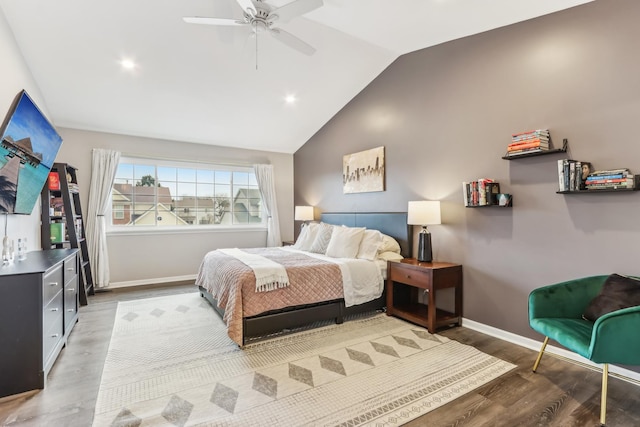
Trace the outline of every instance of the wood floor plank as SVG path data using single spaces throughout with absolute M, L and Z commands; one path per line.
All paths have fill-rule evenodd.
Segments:
M 407 424 L 410 427 L 428 426 L 503 427 L 576 426 L 599 426 L 601 373 L 546 354 L 536 374 L 530 371 L 537 352 L 461 327 L 440 331 L 440 334 L 517 365 L 516 369 L 472 392 Z M 49 374 L 47 386 L 44 390 L 0 399 L 0 426 L 40 427 L 45 426 L 86 427 L 91 426 L 102 370 L 108 349 L 118 302 L 195 291 L 194 285 L 142 287 L 136 289 L 97 293 L 89 298 L 89 305 L 81 307 L 79 320 L 69 338 L 68 345 L 64 348 Z M 638 387 L 613 377 L 609 380 L 608 427 L 640 426 L 640 407 L 637 403 Z

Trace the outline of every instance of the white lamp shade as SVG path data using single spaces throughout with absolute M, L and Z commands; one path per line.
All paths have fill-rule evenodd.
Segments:
M 408 218 L 407 223 L 410 225 L 421 225 L 425 226 L 428 225 L 441 224 L 441 220 L 440 201 L 408 201 Z
M 295 206 L 294 217 L 295 221 L 313 221 L 314 219 L 314 210 L 313 206 Z

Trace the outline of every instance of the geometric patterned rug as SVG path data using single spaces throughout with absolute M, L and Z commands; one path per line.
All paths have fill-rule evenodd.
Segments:
M 223 322 L 198 292 L 119 303 L 112 336 L 102 376 L 94 417 L 94 427 L 111 426 L 304 426 L 401 425 L 451 401 L 483 385 L 514 368 L 514 365 L 396 318 L 380 314 L 269 339 L 240 348 L 228 338 Z

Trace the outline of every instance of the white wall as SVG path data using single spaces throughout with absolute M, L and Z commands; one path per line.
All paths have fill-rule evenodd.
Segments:
M 57 128 L 64 140 L 56 161 L 71 164 L 79 169 L 78 178 L 82 193 L 82 206 L 86 214 L 90 176 L 91 148 L 106 148 L 118 150 L 125 154 L 131 154 L 226 163 L 239 163 L 250 165 L 257 163 L 270 163 L 274 165 L 281 231 L 283 240 L 291 240 L 293 236 L 293 156 L 289 154 L 274 153 L 141 138 L 96 132 Z M 267 232 L 240 232 L 220 232 L 147 235 L 109 236 L 108 241 L 110 255 L 111 281 L 122 284 L 135 283 L 148 283 L 195 275 L 203 255 L 210 250 L 221 247 L 265 246 Z M 51 120 L 42 95 L 16 43 L 12 31 L 0 9 L 0 58 L 2 58 L 0 88 L 0 115 L 4 117 L 15 97 L 22 89 L 26 89 L 30 96 L 47 117 Z M 40 205 L 38 202 L 31 215 L 8 215 L 8 235 L 13 238 L 26 237 L 28 241 L 28 250 L 40 250 Z M 5 226 L 4 218 L 0 218 L 0 228 Z
M 91 152 L 94 147 L 118 150 L 124 155 L 132 155 L 227 164 L 243 164 L 249 166 L 255 163 L 273 163 L 281 231 L 283 240 L 291 240 L 293 236 L 293 155 L 154 139 L 64 128 L 59 129 L 63 139 L 63 145 L 57 158 L 58 162 L 68 163 L 78 168 L 78 179 L 82 194 L 81 201 L 83 211 L 86 215 L 91 172 Z M 164 232 L 160 234 L 139 234 L 133 235 L 109 234 L 108 241 L 112 285 L 116 286 L 186 279 L 195 275 L 204 255 L 211 250 L 224 247 L 257 247 L 266 245 L 266 231 L 234 231 L 225 230 L 200 232 Z
M 13 35 L 3 13 L 0 8 L 0 57 L 2 61 L 0 68 L 0 121 L 3 121 L 15 97 L 21 90 L 25 89 L 36 104 L 47 117 L 48 113 L 39 88 L 34 80 L 24 59 L 18 48 Z M 36 203 L 33 213 L 29 215 L 9 215 L 0 219 L 0 229 L 4 234 L 5 218 L 7 222 L 7 234 L 17 242 L 18 238 L 27 237 L 28 251 L 40 249 L 40 204 Z

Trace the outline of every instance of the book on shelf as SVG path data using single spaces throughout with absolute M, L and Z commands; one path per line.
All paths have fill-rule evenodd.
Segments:
M 52 171 L 53 172 L 49 172 L 47 181 L 48 185 L 48 189 L 52 191 L 59 191 L 61 187 L 60 186 L 60 180 L 58 172 Z
M 512 140 L 515 141 L 530 138 L 541 137 L 548 138 L 550 137 L 550 133 L 548 129 L 540 129 L 536 130 L 532 130 L 512 134 Z
M 464 206 L 484 206 L 497 204 L 497 195 L 500 191 L 499 183 L 494 182 L 492 179 L 483 178 L 474 181 L 462 183 L 463 189 L 463 196 Z
M 589 175 L 591 172 L 591 162 L 579 161 L 569 159 L 558 160 L 558 173 L 559 191 L 577 191 L 585 189 L 585 184 Z
M 65 241 L 66 231 L 65 222 L 52 222 L 50 225 L 50 229 L 51 243 L 61 243 Z
M 536 148 L 549 149 L 550 147 L 549 143 L 541 141 L 537 140 L 539 141 L 533 141 L 515 145 L 510 145 L 507 147 L 507 151 L 509 152 L 530 148 Z
M 559 187 L 559 191 L 566 191 L 565 183 L 564 178 L 564 164 L 565 160 L 564 159 L 560 159 L 557 163 L 558 174 L 559 182 L 558 180 Z
M 62 197 L 51 197 L 50 200 L 50 215 L 56 216 L 60 216 L 64 215 L 64 203 Z
M 619 169 L 603 170 L 594 171 L 589 174 L 589 176 L 595 176 L 614 175 L 621 174 L 623 175 L 630 174 L 630 170 L 627 168 L 623 168 Z
M 464 206 L 469 206 L 469 182 L 462 182 L 463 198 Z
M 78 218 L 76 218 L 74 223 L 77 239 L 82 239 L 83 233 L 83 228 L 82 219 Z
M 586 180 L 587 182 L 592 181 L 607 179 L 617 179 L 626 178 L 626 174 L 619 173 L 621 174 L 603 175 L 589 175 Z
M 524 145 L 534 143 L 538 143 L 549 144 L 549 139 L 545 138 L 534 137 L 536 138 L 531 138 L 514 142 L 513 142 L 507 146 L 509 147 L 516 148 Z
M 79 193 L 79 188 L 78 184 L 73 182 L 69 182 L 68 185 L 69 191 L 73 193 Z
M 508 157 L 515 157 L 520 155 L 524 155 L 534 153 L 548 151 L 548 148 L 538 147 L 531 147 L 533 148 L 529 148 L 514 150 L 508 151 L 506 155 Z

